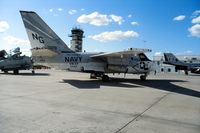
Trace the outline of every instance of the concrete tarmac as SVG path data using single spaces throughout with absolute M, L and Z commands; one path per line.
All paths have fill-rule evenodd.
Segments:
M 138 75 L 128 75 L 125 79 L 123 75 L 109 75 L 112 77 L 110 82 L 104 82 L 100 80 L 93 79 L 89 79 L 89 74 L 73 72 L 69 72 L 56 70 L 36 70 L 36 74 L 32 76 L 31 71 L 20 71 L 19 75 L 8 74 L 0 73 L 0 133 L 134 133 L 200 133 L 200 75 L 188 75 L 190 76 L 171 74 L 165 74 L 151 75 L 147 77 L 147 81 L 140 81 Z

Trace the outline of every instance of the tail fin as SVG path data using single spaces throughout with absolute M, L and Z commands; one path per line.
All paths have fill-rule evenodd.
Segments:
M 176 56 L 171 53 L 164 53 L 165 63 L 170 64 L 177 64 L 181 62 L 176 58 Z
M 40 55 L 37 56 L 42 56 L 41 55 L 41 53 L 45 55 L 50 54 L 54 54 L 63 52 L 67 53 L 68 52 L 75 52 L 68 48 L 68 47 L 56 34 L 38 15 L 34 12 L 30 11 L 20 11 L 21 16 L 29 38 L 31 44 L 32 50 L 32 54 L 37 53 L 39 53 Z M 33 52 L 34 50 L 36 51 L 38 50 L 42 50 L 39 52 Z

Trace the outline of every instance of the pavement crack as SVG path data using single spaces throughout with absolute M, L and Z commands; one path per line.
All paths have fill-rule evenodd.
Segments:
M 156 101 L 152 104 L 146 109 L 142 112 L 138 114 L 138 115 L 128 122 L 123 126 L 116 131 L 115 133 L 118 133 L 128 126 L 130 124 L 136 120 L 137 118 L 141 117 L 144 113 L 150 109 L 158 103 L 168 95 L 171 93 L 167 93 L 161 97 Z

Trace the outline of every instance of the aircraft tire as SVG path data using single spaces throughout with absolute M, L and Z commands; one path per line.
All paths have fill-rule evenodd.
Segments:
M 90 79 L 96 79 L 97 77 L 95 73 L 91 73 L 90 75 Z
M 7 73 L 9 72 L 5 70 L 2 72 Z
M 145 81 L 146 80 L 146 76 L 145 75 L 141 75 L 140 78 L 141 81 Z
M 19 74 L 19 70 L 14 70 L 13 73 L 15 74 Z
M 185 75 L 188 75 L 188 71 L 186 69 L 185 71 Z
M 32 74 L 35 74 L 35 72 L 36 71 L 32 70 Z
M 109 81 L 109 76 L 107 75 L 103 75 L 102 77 L 102 81 L 106 82 Z

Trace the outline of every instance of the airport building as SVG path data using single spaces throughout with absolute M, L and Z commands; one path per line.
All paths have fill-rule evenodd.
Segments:
M 174 66 L 172 65 L 164 64 L 163 62 L 165 61 L 164 56 L 165 55 L 155 55 L 154 57 L 153 55 L 153 60 L 156 64 L 156 72 L 161 73 L 183 73 L 180 71 L 176 71 Z M 176 55 L 177 58 L 181 61 L 189 63 L 200 63 L 200 55 Z

